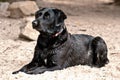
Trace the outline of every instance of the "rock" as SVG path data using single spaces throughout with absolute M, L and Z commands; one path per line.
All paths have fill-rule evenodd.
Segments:
M 37 40 L 37 38 L 39 34 L 39 32 L 38 32 L 32 28 L 32 24 L 33 18 L 25 18 L 26 22 L 26 25 L 21 27 L 20 29 L 20 33 L 19 37 L 22 38 L 33 41 L 33 40 Z
M 98 0 L 104 3 L 105 4 L 111 4 L 115 1 L 113 0 Z
M 114 0 L 115 5 L 120 5 L 120 0 Z
M 39 9 L 36 3 L 34 2 L 36 1 L 21 1 L 17 2 L 13 2 L 9 7 L 9 11 L 12 13 L 10 13 L 10 17 L 15 18 L 21 18 L 27 16 L 29 16 L 35 14 L 36 11 L 39 10 Z
M 8 2 L 0 2 L 0 11 L 7 11 L 9 4 Z
M 0 16 L 5 16 L 6 17 L 10 15 L 10 13 L 11 12 L 7 11 L 9 6 L 9 3 L 7 2 L 0 2 Z
M 31 0 L 4 0 L 10 3 L 14 2 L 23 1 L 33 1 Z

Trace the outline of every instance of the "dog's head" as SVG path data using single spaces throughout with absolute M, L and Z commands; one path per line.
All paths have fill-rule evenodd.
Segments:
M 48 34 L 49 35 L 53 35 L 60 32 L 64 29 L 64 21 L 67 17 L 64 12 L 58 9 L 52 8 L 44 8 L 40 10 L 38 10 L 35 14 L 35 20 L 32 22 L 33 28 L 42 33 Z

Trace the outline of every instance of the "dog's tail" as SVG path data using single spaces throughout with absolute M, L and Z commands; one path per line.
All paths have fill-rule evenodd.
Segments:
M 91 45 L 92 52 L 93 60 L 93 65 L 97 67 L 101 67 L 108 63 L 109 61 L 107 57 L 107 52 L 108 52 L 106 43 L 105 42 L 101 37 L 96 37 L 92 40 Z

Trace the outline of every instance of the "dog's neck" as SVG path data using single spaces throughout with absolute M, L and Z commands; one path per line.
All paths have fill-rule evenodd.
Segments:
M 54 48 L 55 48 L 59 46 L 64 43 L 67 39 L 68 35 L 67 29 L 66 28 L 58 32 L 51 36 L 45 36 L 41 34 L 39 37 L 38 41 L 40 48 L 51 48 L 49 49 Z
M 58 36 L 62 33 L 63 33 L 65 29 L 61 29 L 60 31 L 52 35 L 53 38 Z
M 55 33 L 55 34 L 52 35 L 52 37 L 57 37 L 58 36 L 63 32 L 65 32 L 62 30 L 66 30 L 66 27 L 64 23 L 60 23 L 55 26 L 57 27 L 61 27 L 63 28 L 59 30 L 61 31 Z

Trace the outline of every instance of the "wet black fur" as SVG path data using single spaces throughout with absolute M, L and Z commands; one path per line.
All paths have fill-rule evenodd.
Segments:
M 36 12 L 35 19 L 32 24 L 33 24 L 33 28 L 40 32 L 40 34 L 38 38 L 36 47 L 35 48 L 34 56 L 31 62 L 20 69 L 20 70 L 13 72 L 13 74 L 20 72 L 18 71 L 24 72 L 30 74 L 38 74 L 42 73 L 46 71 L 51 71 L 58 70 L 72 66 L 79 65 L 79 64 L 83 65 L 87 65 L 95 67 L 101 67 L 105 66 L 108 62 L 109 61 L 107 57 L 107 47 L 105 41 L 100 37 L 94 37 L 89 35 L 81 34 L 72 34 L 71 36 L 70 32 L 69 34 L 64 23 L 64 21 L 67 17 L 64 13 L 64 12 L 58 9 L 50 8 L 44 8 Z

